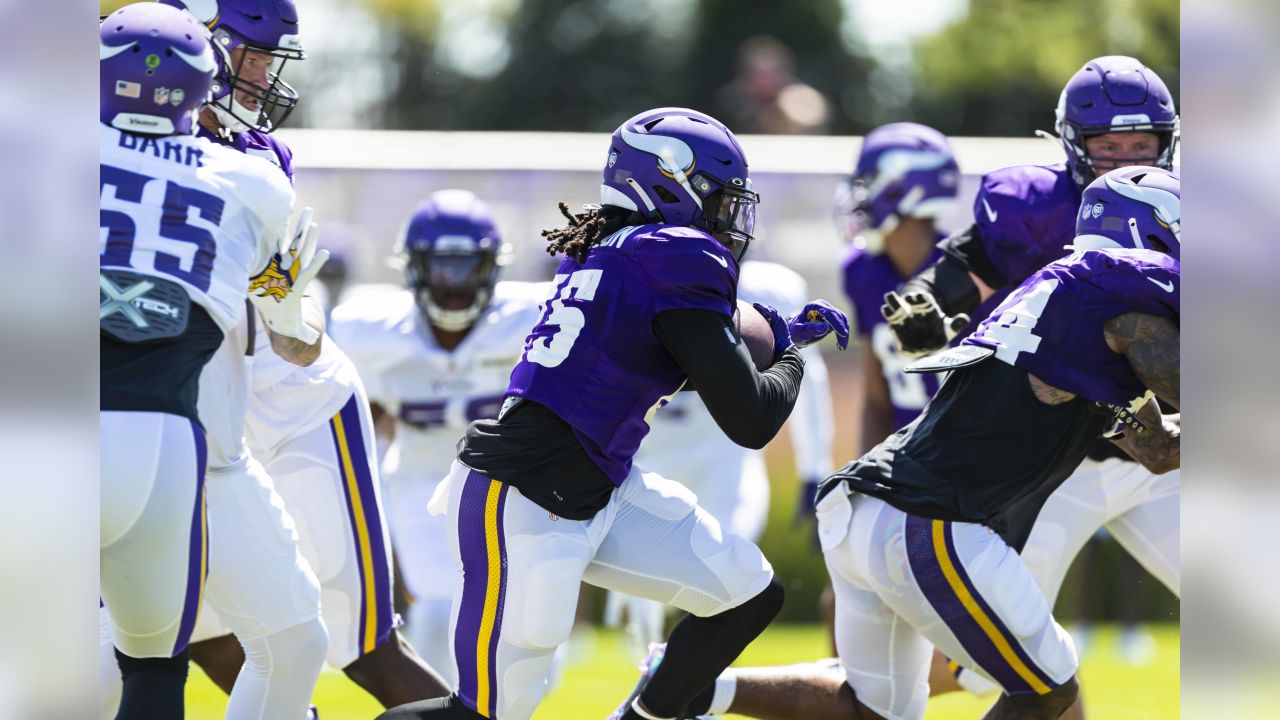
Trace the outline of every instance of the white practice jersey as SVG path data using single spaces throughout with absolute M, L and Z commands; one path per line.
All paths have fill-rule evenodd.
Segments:
M 439 347 L 410 291 L 353 293 L 353 299 L 333 309 L 330 331 L 354 362 L 372 403 L 377 403 L 397 418 L 396 436 L 382 467 L 383 477 L 424 480 L 434 483 L 445 477 L 456 455 L 457 444 L 471 420 L 497 417 L 513 369 L 523 352 L 525 337 L 541 315 L 541 303 L 550 293 L 550 283 L 501 282 L 496 285 L 493 299 L 459 347 L 450 352 Z
M 351 397 L 360 381 L 353 363 L 328 334 L 323 336 L 320 355 L 311 365 L 304 367 L 297 366 L 278 356 L 272 348 L 265 323 L 259 323 L 253 362 L 251 393 L 246 421 L 246 438 L 252 454 L 265 462 L 280 444 L 328 422 Z
M 697 494 L 699 478 L 716 481 L 727 472 L 736 477 L 751 451 L 733 443 L 717 425 L 696 392 L 680 392 L 654 415 L 650 423 L 650 431 L 638 451 L 635 462 L 644 469 L 684 483 Z M 825 478 L 832 470 L 831 447 L 835 431 L 826 366 L 816 348 L 802 350 L 806 364 L 800 394 L 788 423 L 799 475 L 802 480 Z M 741 265 L 737 297 L 744 302 L 770 305 L 787 317 L 797 314 L 808 300 L 806 283 L 796 272 L 778 264 L 749 260 Z
M 176 282 L 184 288 L 194 303 L 203 307 L 224 332 L 229 332 L 243 316 L 249 279 L 263 269 L 286 232 L 295 194 L 287 177 L 272 163 L 193 136 L 153 138 L 125 133 L 102 124 L 100 147 L 100 267 L 131 271 Z
M 247 310 L 227 333 L 221 345 L 202 370 L 199 383 L 198 414 L 206 432 L 208 452 L 207 466 L 211 472 L 230 467 L 245 458 L 246 450 L 244 443 L 246 409 L 249 401 L 251 372 L 254 359 L 246 354 L 252 341 L 248 327 L 251 316 Z M 254 318 L 256 325 L 263 325 L 259 319 Z

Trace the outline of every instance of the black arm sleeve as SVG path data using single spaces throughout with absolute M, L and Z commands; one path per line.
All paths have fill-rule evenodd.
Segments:
M 747 349 L 735 336 L 728 318 L 709 310 L 683 309 L 663 312 L 656 317 L 653 324 L 655 334 L 686 373 L 718 425 L 734 443 L 753 449 L 763 448 L 777 433 L 793 409 L 803 377 L 804 361 L 797 349 L 791 348 L 780 355 L 769 369 L 762 373 L 755 369 Z
M 943 239 L 938 246 L 944 254 L 942 259 L 905 283 L 901 293 L 927 292 L 935 298 L 944 314 L 971 313 L 981 302 L 980 294 L 969 275 L 970 271 L 993 289 L 1003 288 L 1009 283 L 995 268 L 987 256 L 976 224 Z

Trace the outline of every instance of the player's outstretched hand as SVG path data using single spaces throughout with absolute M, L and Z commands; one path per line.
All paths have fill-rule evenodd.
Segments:
M 292 233 L 284 238 L 280 250 L 273 256 L 264 270 L 250 280 L 250 298 L 267 323 L 272 332 L 301 340 L 310 346 L 320 338 L 320 332 L 303 321 L 301 301 L 306 288 L 317 275 L 330 256 L 328 250 L 317 250 L 318 225 L 312 221 L 313 210 L 307 206 L 300 213 Z
M 794 343 L 799 347 L 806 347 L 817 342 L 834 331 L 838 349 L 843 350 L 847 348 L 850 334 L 850 325 L 847 316 L 824 300 L 819 299 L 810 302 L 789 322 L 789 332 Z
M 775 360 L 782 352 L 791 347 L 794 343 L 789 331 L 788 324 L 776 309 L 768 305 L 753 302 L 753 307 L 768 321 L 774 336 L 774 356 Z
M 970 323 L 970 317 L 963 313 L 945 317 L 933 296 L 927 293 L 912 293 L 902 296 L 895 292 L 885 293 L 885 303 L 880 310 L 888 323 L 900 352 L 909 357 L 921 357 L 945 348 L 952 339 Z

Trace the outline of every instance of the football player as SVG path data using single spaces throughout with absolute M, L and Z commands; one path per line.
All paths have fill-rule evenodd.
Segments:
M 305 562 L 316 573 L 323 599 L 319 611 L 330 634 L 325 659 L 387 706 L 447 694 L 447 686 L 394 631 L 389 540 L 382 509 L 368 403 L 353 365 L 329 337 L 305 346 L 271 331 L 269 322 L 247 341 L 254 346 L 248 410 L 240 425 L 257 472 L 271 478 L 289 516 L 288 531 L 298 539 Z M 292 151 L 270 133 L 286 119 L 299 96 L 281 77 L 285 62 L 305 58 L 298 34 L 298 16 L 292 0 L 221 0 L 216 5 L 185 0 L 162 0 L 186 8 L 211 26 L 214 41 L 228 53 L 209 103 L 200 116 L 201 133 L 214 141 L 272 161 L 292 180 Z M 289 669 L 270 670 L 271 658 L 293 657 L 295 653 L 253 651 L 245 636 L 257 635 L 225 617 L 225 624 L 214 623 L 212 616 L 197 632 L 203 642 L 193 645 L 193 657 L 230 696 L 234 708 L 244 678 L 288 674 Z M 247 543 L 225 576 L 230 590 L 226 603 L 213 603 L 218 617 L 227 614 L 221 605 L 260 591 L 263 581 L 247 569 L 258 562 L 249 531 L 242 534 Z M 321 334 L 325 326 L 324 309 L 318 299 L 306 297 L 307 322 Z
M 454 696 L 389 710 L 382 718 L 487 718 L 527 720 L 542 700 L 554 650 L 569 637 L 581 581 L 670 604 L 690 613 L 676 625 L 668 642 L 666 660 L 639 694 L 616 713 L 624 719 L 672 718 L 770 622 L 782 604 L 782 588 L 759 549 L 745 538 L 724 532 L 687 489 L 631 463 L 653 413 L 686 383 L 694 385 L 722 430 L 738 444 L 759 449 L 776 434 L 795 402 L 804 368 L 798 350 L 835 330 L 842 346 L 847 342 L 847 319 L 827 303 L 812 302 L 790 323 L 763 305 L 775 337 L 772 367 L 760 374 L 733 328 L 739 262 L 751 240 L 758 196 L 751 188 L 745 156 L 731 132 L 712 117 L 682 108 L 661 108 L 631 117 L 614 132 L 603 173 L 602 203 L 574 216 L 562 205 L 569 227 L 545 232 L 551 252 L 564 255 L 543 315 L 528 335 L 497 420 L 472 422 L 459 447 L 458 460 L 432 498 L 432 512 L 448 511 L 450 546 L 463 583 L 454 605 L 453 644 L 459 680 Z
M 123 679 L 117 718 L 182 718 L 188 642 L 195 624 L 209 566 L 205 475 L 212 443 L 206 443 L 206 424 L 217 398 L 197 398 L 201 373 L 246 317 L 246 288 L 255 270 L 255 305 L 274 320 L 280 332 L 315 341 L 301 320 L 299 294 L 324 262 L 321 254 L 312 263 L 306 244 L 282 248 L 294 194 L 285 177 L 267 163 L 194 137 L 195 116 L 213 86 L 217 62 L 208 30 L 185 13 L 159 4 L 140 3 L 124 7 L 105 18 L 100 28 L 101 115 L 100 310 L 102 482 L 101 591 Z M 294 267 L 295 257 L 301 267 L 283 283 L 277 269 Z
M 437 484 L 448 474 L 458 438 L 471 421 L 496 417 L 511 373 L 523 350 L 523 337 L 541 313 L 540 303 L 550 290 L 546 283 L 497 282 L 511 255 L 487 206 L 470 191 L 451 189 L 435 192 L 413 211 L 396 243 L 394 256 L 405 272 L 405 289 L 387 294 L 364 294 L 334 309 L 331 332 L 348 349 L 368 389 L 379 428 L 393 437 L 382 466 L 392 536 L 399 570 L 411 598 L 406 633 L 410 641 L 453 685 L 457 679 L 449 635 L 450 609 L 458 577 L 448 552 L 446 518 L 430 516 L 425 509 Z
M 947 137 L 933 128 L 903 121 L 876 128 L 864 138 L 852 176 L 840 185 L 836 205 L 836 222 L 850 245 L 841 266 L 843 288 L 853 308 L 853 322 L 863 345 L 864 403 L 861 415 L 861 448 L 869 449 L 916 417 L 937 390 L 937 377 L 903 372 L 910 359 L 900 353 L 894 343 L 893 334 L 879 310 L 885 294 L 896 290 L 908 279 L 940 259 L 937 243 L 942 239 L 936 227 L 936 220 L 953 206 L 959 179 L 959 169 Z
M 816 717 L 921 718 L 929 689 L 929 643 L 1005 692 L 990 718 L 1057 718 L 1074 703 L 1076 655 L 1069 637 L 1053 620 L 1039 580 L 1015 553 L 1042 526 L 1036 512 L 1084 455 L 1108 415 L 1097 416 L 1094 406 L 1107 406 L 1125 425 L 1111 440 L 1159 474 L 1179 465 L 1178 415 L 1159 415 L 1157 399 L 1179 402 L 1178 325 L 1180 218 L 1176 178 L 1159 168 L 1132 167 L 1111 172 L 1088 187 L 1073 253 L 1034 274 L 997 308 L 961 346 L 924 361 L 931 371 L 953 371 L 923 415 L 823 483 L 818 506 L 819 534 L 836 589 L 838 642 L 842 672 L 822 665 L 732 670 L 690 705 L 689 715 L 730 712 L 773 720 Z

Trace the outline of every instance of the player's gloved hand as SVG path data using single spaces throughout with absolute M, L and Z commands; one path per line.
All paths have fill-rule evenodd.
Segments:
M 309 206 L 301 211 L 291 234 L 286 236 L 279 251 L 273 255 L 265 269 L 250 280 L 249 297 L 268 325 L 272 332 L 301 340 L 312 346 L 320 337 L 320 332 L 302 321 L 302 298 L 306 288 L 330 257 L 328 250 L 316 250 L 318 225 L 312 221 L 313 211 Z
M 789 323 L 789 332 L 794 343 L 799 347 L 806 347 L 817 342 L 834 330 L 838 349 L 843 350 L 847 348 L 850 334 L 850 325 L 847 316 L 824 300 L 819 299 L 810 302 Z
M 794 345 L 787 322 L 774 307 L 758 303 L 753 303 L 753 307 L 768 320 L 774 336 L 774 358 L 776 358 L 783 352 Z
M 901 296 L 895 292 L 885 293 L 885 303 L 880 310 L 888 323 L 900 352 L 907 357 L 921 357 L 945 348 L 952 339 L 970 323 L 970 317 L 963 313 L 945 317 L 932 294 L 916 292 Z

